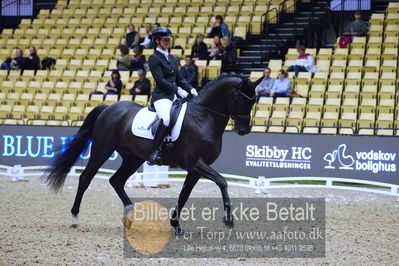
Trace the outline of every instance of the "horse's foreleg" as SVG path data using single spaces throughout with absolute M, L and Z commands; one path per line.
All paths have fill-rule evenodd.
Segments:
M 195 186 L 198 181 L 201 175 L 191 172 L 190 171 L 187 175 L 181 191 L 179 197 L 178 202 L 174 211 L 171 218 L 171 224 L 175 229 L 176 234 L 180 236 L 184 234 L 184 232 L 181 228 L 179 222 L 180 213 L 182 209 L 187 201 L 191 193 L 194 186 Z
M 227 182 L 222 175 L 221 175 L 208 165 L 201 160 L 198 160 L 195 164 L 193 168 L 195 172 L 199 173 L 201 177 L 202 176 L 216 183 L 219 187 L 223 198 L 225 215 L 223 220 L 226 226 L 232 228 L 234 224 L 233 219 L 231 212 L 231 202 L 228 193 L 228 188 L 227 190 L 228 185 Z

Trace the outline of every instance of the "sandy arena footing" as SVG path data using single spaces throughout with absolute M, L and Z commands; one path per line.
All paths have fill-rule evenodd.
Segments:
M 1 226 L 0 231 L 0 265 L 42 264 L 49 265 L 155 265 L 240 265 L 244 264 L 255 265 L 399 265 L 399 202 L 394 197 L 371 193 L 347 191 L 331 189 L 291 189 L 271 190 L 266 194 L 255 194 L 254 190 L 230 186 L 229 190 L 231 198 L 238 197 L 326 197 L 326 257 L 314 259 L 147 259 L 128 259 L 123 257 L 122 223 L 123 207 L 117 195 L 106 180 L 94 179 L 84 197 L 79 216 L 80 227 L 77 231 L 69 228 L 71 218 L 70 211 L 76 192 L 78 179 L 74 177 L 68 178 L 61 194 L 52 193 L 37 177 L 29 178 L 29 182 L 12 182 L 4 176 L 0 178 L 0 222 Z M 140 188 L 126 188 L 130 197 L 178 197 L 182 183 L 172 183 L 169 189 Z M 220 190 L 215 184 L 199 183 L 193 190 L 192 197 L 220 197 Z

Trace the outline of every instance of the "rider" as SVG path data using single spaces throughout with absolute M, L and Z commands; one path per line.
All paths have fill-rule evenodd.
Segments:
M 171 31 L 166 27 L 159 27 L 152 32 L 152 40 L 156 47 L 154 52 L 149 59 L 149 67 L 156 84 L 151 99 L 151 104 L 155 109 L 158 116 L 161 120 L 154 138 L 153 147 L 153 151 L 150 156 L 149 163 L 161 165 L 160 146 L 165 136 L 170 122 L 170 110 L 172 106 L 172 102 L 176 99 L 176 94 L 182 98 L 187 98 L 190 92 L 194 96 L 198 95 L 197 91 L 184 79 L 180 73 L 175 57 L 171 56 L 168 51 L 170 44 L 170 38 L 173 38 Z

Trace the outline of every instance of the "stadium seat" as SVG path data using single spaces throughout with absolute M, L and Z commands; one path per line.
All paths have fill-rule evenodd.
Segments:
M 306 106 L 306 112 L 309 113 L 309 112 L 316 113 L 314 112 L 320 113 L 322 110 L 322 108 L 324 100 L 323 98 L 310 98 L 307 105 Z
M 258 110 L 260 111 L 256 111 L 256 112 L 252 119 L 252 125 L 257 125 L 255 126 L 262 125 L 268 124 L 269 117 L 271 112 L 268 110 Z
M 356 127 L 357 113 L 355 112 L 343 112 L 340 117 L 338 125 L 341 127 L 349 127 L 353 129 Z M 353 132 L 354 131 L 350 132 L 353 133 Z
M 266 131 L 266 126 L 252 126 L 251 131 L 252 132 L 258 132 L 265 133 Z
M 273 115 L 275 111 L 282 111 L 286 112 L 288 109 L 290 101 L 290 98 L 286 97 L 277 97 L 275 103 L 273 105 Z
M 256 109 L 258 110 L 271 111 L 273 103 L 273 98 L 271 97 L 260 97 L 259 100 L 258 104 L 256 105 Z
M 57 106 L 54 111 L 54 118 L 57 119 L 65 119 L 67 118 L 68 108 L 65 106 Z

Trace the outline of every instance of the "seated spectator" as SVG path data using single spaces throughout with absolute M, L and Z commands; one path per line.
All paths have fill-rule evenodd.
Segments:
M 220 51 L 222 58 L 222 62 L 224 69 L 227 65 L 231 64 L 235 64 L 236 63 L 237 53 L 235 44 L 229 38 L 225 37 L 223 37 L 222 40 L 223 47 L 218 50 Z
M 343 35 L 350 36 L 353 41 L 353 38 L 361 36 L 366 36 L 367 34 L 367 24 L 364 20 L 363 22 L 361 14 L 358 10 L 354 14 L 355 20 L 353 21 L 347 26 L 346 31 Z
M 130 90 L 130 94 L 134 96 L 137 95 L 146 95 L 150 96 L 151 90 L 151 84 L 149 80 L 149 79 L 146 78 L 146 73 L 144 70 L 140 69 L 138 72 L 139 80 L 136 80 L 133 86 Z
M 211 43 L 210 48 L 208 50 L 209 54 L 209 58 L 210 60 L 214 60 L 221 59 L 220 52 L 219 54 L 219 49 L 217 47 L 215 43 Z
M 195 89 L 197 86 L 198 74 L 198 70 L 196 65 L 195 65 L 193 60 L 191 56 L 186 56 L 185 61 L 185 65 L 180 68 L 180 72 L 186 81 L 192 85 Z
M 180 69 L 181 65 L 181 61 L 180 63 L 181 59 L 180 57 L 175 55 L 171 55 L 173 58 L 174 56 L 174 58 L 179 69 Z
M 118 47 L 121 53 L 121 56 L 118 56 L 117 59 L 117 69 L 120 70 L 124 71 L 126 70 L 130 70 L 130 64 L 129 53 L 129 49 L 125 44 L 124 46 L 123 44 Z
M 143 53 L 143 48 L 140 46 L 138 46 L 133 49 L 134 54 L 132 58 L 131 56 L 130 63 L 130 69 L 134 71 L 141 70 L 139 69 L 143 70 L 144 68 L 145 60 L 145 56 L 141 53 Z
M 223 47 L 221 39 L 219 36 L 215 36 L 213 39 L 213 42 L 218 49 L 219 49 Z
M 145 26 L 146 32 L 146 34 L 142 43 L 139 44 L 145 48 L 154 48 L 154 44 L 152 43 L 152 39 L 151 35 L 152 33 L 153 27 L 151 23 L 147 23 Z
M 207 60 L 208 58 L 208 50 L 206 44 L 202 41 L 204 40 L 204 36 L 202 34 L 198 34 L 196 37 L 194 44 L 192 47 L 191 54 L 191 58 L 192 56 L 193 60 Z
M 271 72 L 270 68 L 266 68 L 264 71 L 264 76 L 261 82 L 256 88 L 257 98 L 264 97 L 269 97 L 270 95 L 271 90 L 273 87 L 275 81 L 274 79 L 270 77 Z
M 30 55 L 26 57 L 24 57 L 22 65 L 22 69 L 27 70 L 39 70 L 40 68 L 40 58 L 38 57 L 36 48 L 30 45 L 29 50 Z
M 273 97 L 286 97 L 290 96 L 292 92 L 291 85 L 291 81 L 287 78 L 287 74 L 284 70 L 280 70 L 278 74 L 278 78 L 274 83 L 274 84 L 270 92 L 270 96 Z
M 109 80 L 105 86 L 104 91 L 95 91 L 90 94 L 90 98 L 92 94 L 104 94 L 104 100 L 106 95 L 118 95 L 120 96 L 122 88 L 122 83 L 120 79 L 121 78 L 120 75 L 119 71 L 113 71 L 111 75 L 111 79 Z
M 213 38 L 215 36 L 219 36 L 220 38 L 225 37 L 231 38 L 229 37 L 231 37 L 227 24 L 224 23 L 223 20 L 222 16 L 218 15 L 215 18 L 215 22 L 211 28 L 211 30 L 209 34 L 208 35 L 209 38 Z
M 129 29 L 128 27 L 129 33 L 126 34 L 125 39 L 125 44 L 128 48 L 132 49 L 139 44 L 139 39 L 140 37 L 138 32 L 136 32 L 135 27 L 134 25 L 129 25 Z
M 153 30 L 154 30 L 160 27 L 161 27 L 160 23 L 154 23 L 152 31 Z
M 219 36 L 215 36 L 213 39 L 213 43 L 211 43 L 209 50 L 208 48 L 209 55 L 209 59 L 212 60 L 221 60 L 222 58 L 222 56 L 220 50 L 223 47 Z
M 23 56 L 23 52 L 21 48 L 17 47 L 16 50 L 16 54 L 14 58 L 7 58 L 5 62 L 1 65 L 1 69 L 6 70 L 17 70 L 22 68 L 22 64 L 24 59 Z
M 297 50 L 299 55 L 296 60 L 294 65 L 290 66 L 287 70 L 289 72 L 295 72 L 295 76 L 297 77 L 299 72 L 317 72 L 317 68 L 316 68 L 313 56 L 305 53 L 306 48 L 305 47 L 301 45 L 302 46 L 298 46 Z

